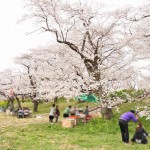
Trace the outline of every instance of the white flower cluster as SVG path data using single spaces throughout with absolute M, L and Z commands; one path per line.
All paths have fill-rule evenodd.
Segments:
M 137 111 L 139 116 L 142 117 L 146 117 L 146 120 L 150 120 L 150 106 L 137 106 L 136 108 L 136 112 Z

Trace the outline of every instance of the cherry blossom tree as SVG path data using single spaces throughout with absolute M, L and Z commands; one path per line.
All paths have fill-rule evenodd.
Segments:
M 19 82 L 20 78 L 20 74 L 19 76 L 16 72 L 15 74 L 12 70 L 6 70 L 2 72 L 1 71 L 0 79 L 0 83 L 1 87 L 0 92 L 0 96 L 1 94 L 6 101 L 7 99 L 7 104 L 5 109 L 7 109 L 9 105 L 11 106 L 11 110 L 14 111 L 14 100 L 16 100 L 18 105 L 18 108 L 21 108 L 20 97 L 20 93 L 19 95 L 20 91 L 21 83 Z
M 128 21 L 127 29 L 127 33 L 134 37 L 128 44 L 128 45 L 132 50 L 132 52 L 134 56 L 134 60 L 136 61 L 142 59 L 140 60 L 145 60 L 150 63 L 149 45 L 150 41 L 150 27 L 149 29 L 150 23 L 149 25 L 150 19 L 150 2 L 149 0 L 145 0 L 144 2 L 143 0 L 143 5 L 138 8 L 135 9 L 135 8 L 130 9 L 128 13 L 125 15 L 127 15 L 126 17 Z
M 149 26 L 150 20 L 150 2 L 149 0 L 145 0 L 144 2 L 143 0 L 143 5 L 138 8 L 134 9 L 135 8 L 130 9 L 126 17 L 129 22 L 127 28 L 128 34 L 134 37 L 133 40 L 128 43 L 129 48 L 130 47 L 134 57 L 134 61 L 140 66 L 140 62 L 144 62 L 145 63 L 145 67 L 142 66 L 138 68 L 140 68 L 140 72 L 137 73 L 137 75 L 139 75 L 138 83 L 137 83 L 140 88 L 144 89 L 144 92 L 141 98 L 141 99 L 145 98 L 149 98 L 149 94 L 150 90 L 149 85 L 147 84 L 149 80 L 149 76 L 150 72 L 149 73 L 150 57 L 149 49 L 150 39 L 150 30 Z M 146 106 L 142 106 L 143 109 L 142 116 L 146 115 L 149 119 L 149 103 L 149 102 L 144 105 Z M 143 74 L 145 73 L 146 75 Z M 139 61 L 140 60 L 142 61 Z
M 30 14 L 23 17 L 23 20 L 30 18 L 35 21 L 37 26 L 47 32 L 53 33 L 56 37 L 56 41 L 67 46 L 79 56 L 82 60 L 84 64 L 91 79 L 95 85 L 99 85 L 94 92 L 98 94 L 103 95 L 104 91 L 103 87 L 100 85 L 103 78 L 105 78 L 107 70 L 114 68 L 118 69 L 124 66 L 125 64 L 120 65 L 120 61 L 122 60 L 122 56 L 124 52 L 122 49 L 126 46 L 126 44 L 129 39 L 125 39 L 123 35 L 123 30 L 120 30 L 121 19 L 123 14 L 120 14 L 116 12 L 107 12 L 106 14 L 105 8 L 96 1 L 95 2 L 87 1 L 85 3 L 82 1 L 59 1 L 61 0 L 52 1 L 48 0 L 44 1 L 36 0 L 29 1 L 28 6 L 32 12 Z
M 33 101 L 37 103 L 37 100 L 42 99 L 50 100 L 51 99 L 57 95 L 58 96 L 68 96 L 72 99 L 76 94 L 77 96 L 82 89 L 84 84 L 85 83 L 82 84 L 84 76 L 86 76 L 81 73 L 85 72 L 84 65 L 79 57 L 73 56 L 73 53 L 72 53 L 64 48 L 61 47 L 57 48 L 58 46 L 56 47 L 52 46 L 49 48 L 45 48 L 33 49 L 28 53 L 16 58 L 16 63 L 20 64 L 22 67 L 22 74 L 27 77 L 28 75 L 28 80 L 26 81 L 28 86 L 28 90 L 23 92 L 29 93 L 33 96 Z
M 109 12 L 98 0 L 92 1 L 90 0 L 86 1 L 64 0 L 29 0 L 25 2 L 28 9 L 28 14 L 23 16 L 22 21 L 30 19 L 34 22 L 37 28 L 35 31 L 39 30 L 53 34 L 52 38 L 55 38 L 56 41 L 63 46 L 65 45 L 67 50 L 64 55 L 67 59 L 63 61 L 64 65 L 67 61 L 68 66 L 61 65 L 59 61 L 60 57 L 50 63 L 50 57 L 46 60 L 36 53 L 32 53 L 32 66 L 32 72 L 29 73 L 30 81 L 34 81 L 34 84 L 31 84 L 33 89 L 42 93 L 51 93 L 46 91 L 41 91 L 47 87 L 51 87 L 58 90 L 53 90 L 53 94 L 52 93 L 48 96 L 56 94 L 61 88 L 62 94 L 70 88 L 70 84 L 66 83 L 73 83 L 71 86 L 83 88 L 83 86 L 92 90 L 96 94 L 103 99 L 105 104 L 108 97 L 109 92 L 114 89 L 114 82 L 117 90 L 121 85 L 126 87 L 124 78 L 130 81 L 133 79 L 127 72 L 132 66 L 132 62 L 138 60 L 143 54 L 142 48 L 144 41 L 139 42 L 139 36 L 135 30 L 131 30 L 129 19 L 125 20 L 126 15 L 126 11 L 120 10 Z M 81 66 L 72 60 L 68 60 L 70 54 L 77 58 Z M 58 56 L 58 50 L 56 47 L 52 56 Z M 46 72 L 51 70 L 51 75 L 47 76 Z M 72 90 L 72 93 L 78 93 L 77 90 Z M 121 84 L 116 84 L 122 80 L 123 80 Z M 134 44 L 138 41 L 138 45 Z M 44 64 L 45 68 L 40 64 Z M 86 73 L 86 77 L 82 76 Z M 54 88 L 56 83 L 57 88 Z M 43 58 L 41 60 L 37 57 Z M 44 78 L 40 77 L 44 75 Z M 45 85 L 45 88 L 41 87 Z M 47 56 L 47 52 L 45 56 Z

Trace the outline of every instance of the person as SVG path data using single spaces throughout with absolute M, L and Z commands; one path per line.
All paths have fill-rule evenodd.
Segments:
M 71 108 L 72 108 L 72 106 L 68 106 L 65 110 L 63 116 L 65 118 L 69 117 Z
M 80 109 L 79 112 L 79 123 L 80 121 L 86 123 L 86 116 L 83 110 Z
M 24 112 L 22 108 L 19 108 L 18 113 L 17 111 L 18 117 L 19 118 L 24 118 Z
M 52 125 L 53 122 L 55 110 L 55 104 L 53 104 L 50 110 L 49 117 L 49 121 Z
M 89 116 L 89 109 L 87 105 L 84 111 L 84 114 L 87 116 Z
M 137 125 L 137 127 L 135 133 L 132 139 L 130 140 L 133 142 L 142 143 L 143 144 L 147 144 L 147 140 L 146 136 L 148 136 L 148 134 L 145 130 L 141 122 Z
M 29 117 L 30 115 L 29 109 L 25 108 L 27 109 L 24 109 L 24 117 Z
M 91 116 L 89 114 L 89 109 L 87 105 L 84 111 L 84 113 L 86 117 L 85 116 L 86 123 L 89 119 L 90 121 Z
M 59 115 L 60 117 L 60 112 L 57 104 L 55 111 L 55 119 L 56 117 L 55 123 L 59 122 L 58 121 Z
M 75 114 L 77 116 L 79 116 L 79 110 L 77 106 L 76 105 Z
M 135 112 L 134 110 L 130 110 L 130 111 L 123 114 L 121 116 L 119 119 L 119 124 L 121 132 L 122 140 L 124 143 L 129 144 L 129 135 L 128 126 L 128 122 L 132 120 L 132 121 L 137 122 L 138 118 L 138 116 Z
M 77 106 L 75 106 L 71 108 L 70 112 L 71 116 L 74 116 L 75 115 L 76 107 Z

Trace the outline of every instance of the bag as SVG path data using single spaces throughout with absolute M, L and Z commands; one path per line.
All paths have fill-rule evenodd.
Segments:
M 142 141 L 141 139 L 135 139 L 135 142 L 140 144 Z
M 57 114 L 55 114 L 55 118 L 56 118 L 60 115 Z

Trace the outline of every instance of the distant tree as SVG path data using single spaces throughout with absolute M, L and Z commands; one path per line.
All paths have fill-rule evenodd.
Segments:
M 130 41 L 128 45 L 132 50 L 132 52 L 134 56 L 134 61 L 139 60 L 141 59 L 146 61 L 150 63 L 149 43 L 150 39 L 150 2 L 149 0 L 145 0 L 147 1 L 144 1 L 143 5 L 138 8 L 133 8 L 129 10 L 126 17 L 128 21 L 128 25 L 126 27 L 128 35 L 132 35 L 130 36 L 134 37 L 132 41 Z
M 13 70 L 8 69 L 10 70 L 6 70 L 2 72 L 1 71 L 0 78 L 0 96 L 1 94 L 4 98 L 5 99 L 7 100 L 7 104 L 5 109 L 7 109 L 9 105 L 11 107 L 11 111 L 14 111 L 15 107 L 14 109 L 14 100 L 16 100 L 18 105 L 18 109 L 19 107 L 20 109 L 21 105 L 19 98 L 19 93 L 18 95 L 19 91 L 18 93 L 19 87 L 17 86 L 18 84 L 18 76 L 13 72 L 11 71 Z

